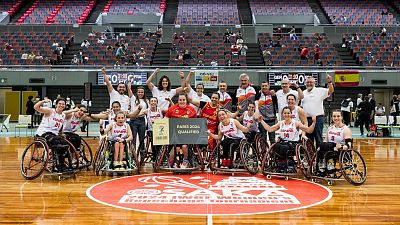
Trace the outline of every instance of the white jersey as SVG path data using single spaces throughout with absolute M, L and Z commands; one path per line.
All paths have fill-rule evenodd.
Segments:
M 50 132 L 56 135 L 58 135 L 60 130 L 61 129 L 65 119 L 65 115 L 63 113 L 59 114 L 55 112 L 55 109 L 52 109 L 52 114 L 49 116 L 48 117 L 44 116 L 36 132 L 36 135 L 40 136 L 47 132 Z
M 130 103 L 131 109 L 130 107 L 130 112 L 135 112 L 137 110 L 136 99 L 135 95 L 133 95 L 130 99 Z M 139 99 L 139 104 L 141 107 L 141 112 L 142 112 L 146 111 L 148 107 L 148 103 L 147 100 L 143 99 Z
M 66 119 L 64 121 L 63 128 L 63 132 L 76 132 L 76 131 L 80 124 L 80 119 L 75 117 L 74 112 L 71 117 L 72 118 Z
M 281 121 L 280 124 L 280 138 L 285 141 L 298 141 L 299 139 L 299 134 L 300 134 L 299 130 L 296 126 L 296 121 L 292 120 L 292 122 L 286 126 L 285 121 Z
M 109 93 L 110 97 L 110 109 L 112 106 L 112 102 L 117 101 L 121 104 L 121 111 L 127 111 L 129 107 L 130 99 L 127 95 L 124 94 L 122 95 L 115 90 L 113 89 L 111 93 Z
M 109 132 L 108 136 L 110 140 L 115 141 L 116 141 L 118 137 L 124 140 L 127 138 L 128 134 L 128 126 L 130 126 L 126 123 L 125 122 L 122 126 L 118 126 L 116 122 L 113 122 L 112 124 L 112 128 Z
M 108 120 L 104 120 L 103 123 L 103 128 L 106 128 L 108 124 L 109 124 L 115 121 L 115 117 L 116 115 L 113 110 L 110 110 L 110 113 L 108 115 Z
M 220 130 L 222 134 L 223 132 L 224 137 L 228 138 L 237 139 L 244 139 L 245 137 L 242 131 L 237 128 L 234 122 L 234 119 L 230 118 L 229 123 L 227 126 L 223 125 L 222 121 L 219 125 L 219 132 Z
M 247 124 L 251 124 L 249 128 L 249 131 L 252 132 L 259 132 L 258 127 L 258 123 L 254 118 L 253 116 L 249 116 L 249 115 L 247 110 L 246 112 L 244 112 L 243 120 L 243 124 L 246 128 L 247 126 Z
M 165 90 L 160 91 L 155 85 L 152 90 L 152 95 L 158 99 L 158 107 L 163 111 L 164 111 L 168 110 L 170 103 L 166 98 L 172 99 L 176 94 L 176 89 L 172 89 L 169 91 L 163 91 Z
M 295 107 L 292 111 L 292 120 L 302 122 L 300 119 L 298 109 L 299 111 L 299 106 L 295 106 Z
M 341 127 L 335 127 L 334 125 L 329 127 L 328 126 L 327 134 L 328 142 L 330 142 L 343 145 L 345 144 L 344 132 L 347 127 L 346 125 L 345 125 Z
M 287 96 L 288 94 L 292 94 L 296 96 L 296 105 L 298 104 L 299 100 L 298 96 L 298 92 L 291 89 L 290 89 L 288 93 L 284 93 L 283 90 L 278 90 L 276 93 L 276 95 L 278 103 L 278 117 L 281 118 L 281 114 L 284 107 L 287 106 L 288 106 L 287 101 Z
M 193 98 L 191 99 L 201 102 L 199 101 L 210 102 L 211 100 L 207 95 L 203 94 L 201 95 L 203 96 L 198 96 L 197 92 L 192 89 L 191 89 L 189 93 L 190 98 Z M 192 104 L 190 104 L 195 110 L 196 111 L 198 116 L 200 115 L 200 111 L 198 107 Z
M 162 119 L 163 117 L 163 115 L 160 109 L 158 107 L 156 111 L 152 112 L 149 108 L 147 112 L 147 116 L 148 130 L 151 131 L 152 131 L 152 125 L 154 122 L 154 120 L 158 119 Z

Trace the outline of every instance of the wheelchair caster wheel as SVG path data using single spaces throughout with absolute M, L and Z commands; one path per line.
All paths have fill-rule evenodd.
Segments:
M 311 181 L 314 183 L 316 183 L 316 179 L 312 178 Z
M 330 180 L 327 182 L 328 186 L 332 186 L 333 182 Z
M 267 179 L 271 179 L 273 177 L 269 174 L 265 177 L 267 177 Z
M 289 179 L 289 177 L 287 176 L 285 176 L 285 180 L 288 181 Z
M 58 180 L 61 181 L 61 176 L 58 176 Z
M 212 170 L 212 174 L 215 175 L 218 173 L 214 170 L 213 172 Z

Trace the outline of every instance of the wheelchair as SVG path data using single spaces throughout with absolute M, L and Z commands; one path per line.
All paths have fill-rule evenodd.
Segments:
M 263 157 L 268 150 L 270 146 L 269 147 L 269 143 L 266 140 L 266 139 L 261 136 L 260 133 L 257 133 L 255 136 L 253 145 L 255 148 L 259 157 L 259 161 L 262 162 L 263 158 Z
M 286 181 L 291 177 L 298 175 L 298 165 L 299 159 L 304 158 L 307 151 L 301 142 L 294 142 L 278 141 L 271 146 L 265 154 L 262 161 L 262 167 L 261 165 L 263 175 L 270 179 L 273 177 L 271 176 L 284 177 Z M 299 167 L 301 171 L 305 173 L 303 169 Z
M 153 146 L 152 141 L 152 133 L 151 131 L 147 131 L 143 141 L 144 147 L 143 145 L 144 151 L 145 152 L 140 152 L 140 150 L 138 148 L 136 154 L 138 158 L 138 161 L 140 166 L 144 166 L 146 162 L 147 163 L 153 163 L 153 169 L 155 164 L 155 162 L 154 164 L 156 153 L 157 155 L 158 146 Z M 155 149 L 152 148 L 154 147 Z
M 329 150 L 323 153 L 318 149 L 309 162 L 305 162 L 311 167 L 308 171 L 308 177 L 315 183 L 318 179 L 327 181 L 328 185 L 332 185 L 334 181 L 345 180 L 351 184 L 357 186 L 362 185 L 366 181 L 367 175 L 367 167 L 365 161 L 362 156 L 359 152 L 353 149 L 343 150 L 339 150 L 334 147 L 333 150 Z M 321 156 L 323 155 L 322 160 L 317 156 Z
M 180 165 L 183 161 L 183 154 L 176 151 L 176 145 L 166 145 L 162 146 L 157 155 L 155 164 L 154 171 L 164 170 L 168 170 L 173 172 L 173 174 L 185 173 L 189 173 L 189 174 L 193 171 L 199 170 L 204 171 L 205 167 L 203 161 L 203 159 L 200 148 L 196 145 L 188 144 L 188 154 L 187 158 L 188 162 L 188 168 L 183 168 L 177 167 L 175 168 L 171 166 L 169 161 L 169 157 L 172 151 L 174 151 L 175 158 L 172 164 Z
M 80 169 L 83 168 L 87 168 L 85 169 L 90 170 L 90 166 L 92 165 L 93 158 L 93 154 L 91 148 L 87 142 L 82 138 L 78 135 L 74 133 L 72 133 L 66 132 L 68 133 L 64 133 L 66 137 L 67 140 L 73 144 L 74 144 L 75 148 L 78 153 L 79 157 L 79 165 Z
M 75 178 L 75 174 L 79 168 L 79 157 L 76 150 L 72 143 L 67 140 L 62 136 L 53 136 L 56 138 L 63 140 L 64 143 L 59 142 L 58 144 L 52 146 L 48 143 L 46 139 L 42 137 L 35 137 L 33 141 L 24 151 L 21 157 L 20 169 L 23 177 L 27 180 L 32 180 L 37 178 L 45 172 L 46 175 L 53 175 L 58 176 L 59 181 L 65 175 L 72 174 Z
M 233 176 L 235 172 L 236 173 L 249 173 L 253 175 L 257 174 L 258 170 L 259 162 L 259 158 L 258 153 L 251 143 L 248 142 L 247 139 L 242 139 L 238 142 L 232 142 L 229 148 L 229 152 L 230 164 L 228 168 L 221 168 L 222 163 L 221 162 L 221 157 L 223 153 L 223 149 L 220 141 L 217 144 L 210 154 L 209 158 L 209 162 L 208 162 L 210 170 L 215 174 L 218 172 L 225 173 L 232 173 Z
M 124 160 L 126 168 L 123 170 L 114 170 L 114 162 L 113 158 L 114 154 L 114 146 L 115 142 L 110 140 L 106 137 L 101 138 L 101 139 L 95 155 L 94 167 L 96 175 L 101 175 L 104 173 L 109 173 L 116 174 L 125 173 L 132 174 L 136 169 L 138 174 L 140 173 L 139 168 L 139 163 L 135 151 L 135 146 L 131 142 L 125 143 L 124 156 Z

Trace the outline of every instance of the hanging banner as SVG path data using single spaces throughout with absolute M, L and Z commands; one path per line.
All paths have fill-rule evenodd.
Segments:
M 335 86 L 358 86 L 360 81 L 360 76 L 359 71 L 335 71 Z
M 147 80 L 147 73 L 145 72 L 106 72 L 106 74 L 109 78 L 110 81 L 112 85 L 117 85 L 120 83 L 127 83 L 127 80 L 129 76 L 133 76 L 132 83 L 130 83 L 134 86 L 138 86 L 145 85 Z M 97 84 L 100 85 L 106 85 L 104 81 L 104 78 L 101 72 L 98 72 L 97 77 Z
M 307 78 L 311 76 L 314 77 L 316 84 L 318 84 L 319 79 L 318 73 L 306 73 L 286 72 L 280 72 L 282 73 L 276 72 L 278 73 L 270 72 L 272 73 L 267 73 L 267 77 L 266 77 L 271 87 L 272 86 L 280 86 L 282 80 L 287 79 L 291 82 L 289 83 L 294 83 L 300 86 L 305 86 L 305 82 Z
M 195 86 L 198 84 L 203 84 L 204 86 L 204 88 L 211 88 L 213 89 L 218 88 L 218 71 L 216 70 L 196 70 L 195 73 Z

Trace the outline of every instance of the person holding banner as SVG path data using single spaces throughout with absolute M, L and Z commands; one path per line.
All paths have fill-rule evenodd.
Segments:
M 111 83 L 109 78 L 106 73 L 106 69 L 104 66 L 102 69 L 102 73 L 104 80 L 105 84 L 106 83 L 110 98 L 110 108 L 112 107 L 112 103 L 116 101 L 117 101 L 120 103 L 122 112 L 123 111 L 127 111 L 129 109 L 129 105 L 130 99 L 125 93 L 126 91 L 126 87 L 124 83 L 119 83 L 117 87 L 117 90 L 114 89 Z
M 166 117 L 169 118 L 195 118 L 197 117 L 197 113 L 193 107 L 189 105 L 188 104 L 188 100 L 186 94 L 181 93 L 180 95 L 179 93 L 178 103 L 169 108 L 166 113 Z M 181 165 L 179 165 L 180 168 L 185 168 L 189 165 L 189 161 L 187 160 L 188 156 L 188 146 L 186 145 L 182 145 L 180 146 L 176 146 L 176 152 L 178 152 L 182 147 L 183 161 Z M 178 167 L 178 165 L 174 165 L 175 159 L 175 151 L 171 151 L 169 159 L 169 162 L 172 167 Z
M 149 89 L 152 93 L 153 97 L 156 97 L 158 100 L 158 105 L 164 114 L 167 111 L 170 105 L 169 99 L 172 99 L 175 95 L 180 93 L 185 85 L 185 77 L 183 72 L 179 72 L 179 75 L 181 79 L 181 87 L 175 89 L 171 89 L 171 84 L 170 79 L 166 76 L 165 75 L 160 78 L 157 86 L 155 86 L 152 82 L 159 73 L 161 69 L 157 68 L 156 68 L 154 72 L 153 72 L 146 82 L 146 84 Z
M 188 99 L 190 103 L 194 105 L 200 109 L 200 118 L 206 118 L 207 120 L 207 125 L 208 131 L 212 132 L 211 133 L 215 134 L 217 133 L 218 123 L 219 123 L 218 116 L 218 110 L 220 95 L 216 92 L 214 92 L 211 97 L 211 102 L 201 101 L 193 99 L 189 97 Z M 209 149 L 213 149 L 214 147 L 214 142 L 212 138 L 209 138 L 208 141 Z
M 250 129 L 249 128 L 251 124 L 249 122 L 248 127 L 243 126 L 239 121 L 230 117 L 230 112 L 225 109 L 219 109 L 218 113 L 218 117 L 220 122 L 218 126 L 218 135 L 212 133 L 212 132 L 208 131 L 209 136 L 216 140 L 222 140 L 221 143 L 223 150 L 221 167 L 226 168 L 230 168 L 232 165 L 230 156 L 233 152 L 229 152 L 230 146 L 234 143 L 239 144 L 242 139 L 246 139 L 244 133 L 248 133 Z

